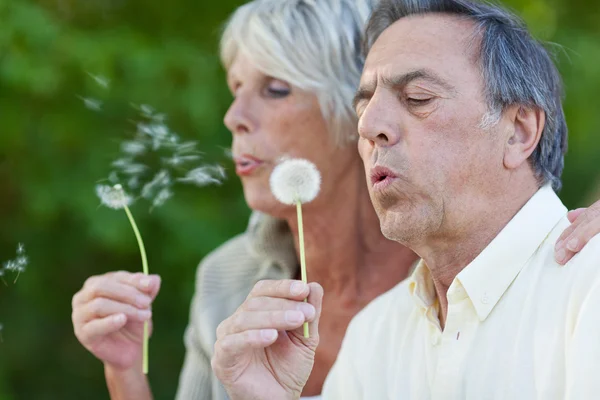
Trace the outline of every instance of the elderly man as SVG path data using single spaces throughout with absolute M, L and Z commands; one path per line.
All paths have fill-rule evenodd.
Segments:
M 532 38 L 518 19 L 498 7 L 460 0 L 388 0 L 379 4 L 367 27 L 367 59 L 355 103 L 359 118 L 360 150 L 365 166 L 371 198 L 386 236 L 412 248 L 423 259 L 410 278 L 370 304 L 352 321 L 335 365 L 325 385 L 323 399 L 590 399 L 600 397 L 600 311 L 600 240 L 596 237 L 570 261 L 570 268 L 560 268 L 554 258 L 554 243 L 568 223 L 566 209 L 553 191 L 559 188 L 567 133 L 561 102 L 561 80 L 546 50 Z M 219 336 L 212 366 L 233 399 L 297 399 L 309 374 L 318 338 L 318 324 L 322 290 L 316 283 L 292 293 L 289 281 L 273 286 L 255 288 L 265 305 L 286 304 L 290 308 L 305 297 L 316 309 L 309 340 L 297 332 L 277 332 L 258 320 L 241 322 L 245 317 L 238 314 L 238 324 L 254 328 Z M 263 320 L 277 317 L 265 312 Z

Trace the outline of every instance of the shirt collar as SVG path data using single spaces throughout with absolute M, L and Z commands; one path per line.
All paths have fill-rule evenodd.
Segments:
M 521 270 L 543 242 L 551 231 L 567 211 L 565 207 L 548 184 L 540 189 L 533 196 L 480 254 L 458 274 L 448 291 L 448 297 L 451 301 L 451 292 L 464 290 L 471 301 L 480 320 L 485 320 Z M 436 294 L 429 271 L 425 263 L 422 260 L 410 278 L 409 289 L 418 305 L 428 308 L 436 304 Z

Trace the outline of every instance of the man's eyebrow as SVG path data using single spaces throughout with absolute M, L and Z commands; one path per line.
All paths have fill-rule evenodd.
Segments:
M 434 73 L 425 69 L 419 69 L 408 73 L 389 77 L 382 77 L 382 83 L 385 87 L 394 88 L 401 88 L 418 79 L 427 81 L 442 88 L 451 92 L 455 91 L 454 87 L 439 77 Z M 352 105 L 355 110 L 360 101 L 371 98 L 376 88 L 377 84 L 375 83 L 369 83 L 369 84 L 359 87 L 353 99 Z
M 383 84 L 387 87 L 396 88 L 402 88 L 416 80 L 424 80 L 440 87 L 446 90 L 454 92 L 456 89 L 433 72 L 426 69 L 421 69 L 412 71 L 405 74 L 388 77 L 383 77 L 382 80 Z

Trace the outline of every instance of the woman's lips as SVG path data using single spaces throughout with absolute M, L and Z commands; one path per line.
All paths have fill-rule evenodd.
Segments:
M 245 154 L 234 158 L 236 169 L 236 174 L 239 176 L 247 176 L 251 175 L 254 171 L 264 164 L 264 161 L 248 154 Z
M 397 175 L 394 172 L 387 168 L 378 166 L 371 169 L 370 177 L 374 193 L 375 192 L 383 191 L 389 186 L 397 179 Z

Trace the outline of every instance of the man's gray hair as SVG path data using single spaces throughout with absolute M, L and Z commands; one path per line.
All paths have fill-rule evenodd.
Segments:
M 318 98 L 322 113 L 329 125 L 329 129 L 340 144 L 357 139 L 357 119 L 352 104 L 352 98 L 359 83 L 364 63 L 361 46 L 364 39 L 364 28 L 373 8 L 372 0 L 254 0 L 238 8 L 227 22 L 220 42 L 221 60 L 226 69 L 230 68 L 237 54 L 243 53 L 255 67 L 265 74 L 284 80 L 297 87 L 315 94 Z
M 465 0 L 382 0 L 375 9 L 367 25 L 363 52 L 367 54 L 374 43 L 384 30 L 400 19 L 412 15 L 420 15 L 430 13 L 444 13 L 470 19 L 476 24 L 475 34 L 480 34 L 480 46 L 478 60 L 484 77 L 485 93 L 489 110 L 484 122 L 488 125 L 499 118 L 504 109 L 513 105 L 540 109 L 545 112 L 546 122 L 539 144 L 531 156 L 530 161 L 540 185 L 550 181 L 555 192 L 560 190 L 562 184 L 560 179 L 564 165 L 564 155 L 567 145 L 567 128 L 562 105 L 562 80 L 548 52 L 543 45 L 531 36 L 521 19 L 499 6 Z

